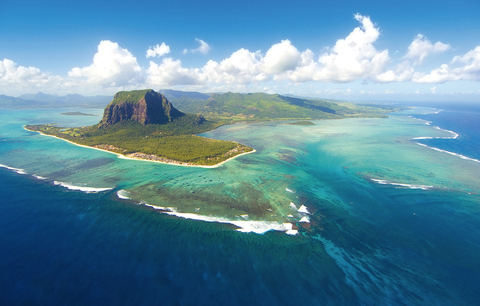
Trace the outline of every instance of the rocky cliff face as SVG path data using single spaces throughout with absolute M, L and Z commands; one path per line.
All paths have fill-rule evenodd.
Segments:
M 107 126 L 122 121 L 132 120 L 137 121 L 145 125 L 150 124 L 164 124 L 172 121 L 177 118 L 184 116 L 185 114 L 174 108 L 168 100 L 163 95 L 152 90 L 135 90 L 137 91 L 123 92 L 118 92 L 114 97 L 113 101 L 105 108 L 103 118 L 99 125 L 102 126 Z

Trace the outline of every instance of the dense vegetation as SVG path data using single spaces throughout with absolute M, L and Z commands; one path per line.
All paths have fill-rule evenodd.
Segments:
M 114 96 L 114 98 L 111 103 L 113 105 L 126 102 L 129 103 L 135 103 L 139 101 L 144 98 L 147 93 L 151 91 L 151 89 L 143 89 L 145 90 L 124 91 L 117 92 Z
M 197 116 L 189 114 L 167 124 L 161 124 L 143 125 L 135 121 L 127 121 L 104 127 L 93 126 L 80 128 L 63 128 L 52 125 L 35 125 L 25 126 L 29 130 L 36 131 L 66 139 L 79 144 L 101 148 L 125 155 L 134 154 L 132 157 L 175 163 L 179 162 L 203 165 L 214 165 L 238 154 L 251 151 L 253 149 L 231 141 L 222 141 L 191 135 L 204 132 L 215 128 L 223 123 L 206 121 L 201 124 L 195 124 Z

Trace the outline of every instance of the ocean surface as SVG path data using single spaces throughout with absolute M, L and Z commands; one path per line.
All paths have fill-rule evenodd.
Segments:
M 83 126 L 97 123 L 102 113 L 99 109 L 0 110 L 0 294 L 2 305 L 278 305 L 309 303 L 316 305 L 476 305 L 480 299 L 480 105 L 438 104 L 412 108 L 392 115 L 387 119 L 314 120 L 315 126 L 296 126 L 278 122 L 224 126 L 201 136 L 237 141 L 255 148 L 257 152 L 239 157 L 216 168 L 185 167 L 119 158 L 114 154 L 79 146 L 23 129 L 24 124 L 56 123 L 62 126 Z M 100 116 L 61 116 L 64 111 L 79 111 Z

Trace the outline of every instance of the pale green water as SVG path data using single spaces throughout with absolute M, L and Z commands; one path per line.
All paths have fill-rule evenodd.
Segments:
M 238 124 L 223 127 L 202 136 L 241 142 L 255 148 L 258 152 L 236 158 L 217 168 L 211 169 L 175 166 L 148 162 L 118 159 L 116 155 L 76 146 L 64 141 L 25 131 L 14 131 L 18 136 L 33 135 L 19 140 L 25 143 L 19 149 L 3 153 L 2 158 L 9 166 L 24 169 L 29 173 L 77 186 L 125 189 L 132 200 L 160 206 L 176 208 L 180 212 L 195 213 L 200 215 L 224 217 L 234 220 L 271 220 L 296 222 L 304 216 L 289 205 L 293 202 L 298 209 L 303 203 L 314 212 L 320 202 L 352 212 L 358 201 L 354 192 L 344 192 L 350 188 L 370 189 L 378 187 L 370 178 L 402 184 L 429 186 L 434 188 L 454 190 L 462 193 L 478 191 L 480 184 L 478 176 L 479 163 L 467 161 L 420 146 L 409 140 L 414 137 L 429 136 L 451 136 L 446 132 L 434 129 L 421 121 L 404 116 L 393 115 L 390 119 L 359 119 L 315 121 L 316 126 L 293 126 L 280 123 Z M 58 116 L 61 110 L 39 110 L 34 119 L 26 118 L 30 122 L 57 122 L 61 125 L 76 126 L 96 123 L 100 117 Z M 81 110 L 90 113 L 102 114 L 100 110 Z M 412 113 L 426 111 L 419 109 L 408 111 Z

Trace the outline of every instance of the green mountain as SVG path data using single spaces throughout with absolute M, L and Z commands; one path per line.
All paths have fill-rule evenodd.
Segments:
M 164 90 L 159 90 L 158 92 L 162 94 L 168 99 L 171 101 L 175 99 L 185 98 L 190 99 L 201 100 L 205 100 L 209 98 L 211 96 L 208 94 L 206 94 L 198 92 L 192 92 L 180 91 L 168 89 Z
M 109 103 L 105 109 L 103 117 L 100 124 L 104 126 L 111 125 L 121 121 L 126 121 L 131 120 L 136 121 L 144 125 L 149 124 L 163 124 L 171 122 L 176 119 L 185 116 L 185 114 L 179 111 L 171 105 L 171 103 L 161 94 L 149 89 L 144 90 L 124 91 L 116 93 L 113 100 Z
M 37 101 L 26 100 L 9 96 L 4 95 L 0 95 L 0 108 L 39 108 L 43 107 L 47 104 L 46 103 Z
M 338 119 L 350 117 L 386 117 L 386 113 L 394 111 L 399 109 L 389 109 L 367 105 L 360 105 L 346 102 L 321 99 L 313 99 L 262 93 L 254 93 L 244 94 L 227 92 L 229 93 L 218 94 L 214 93 L 209 98 L 205 100 L 189 98 L 185 96 L 171 100 L 179 110 L 186 112 L 201 114 L 207 118 L 260 121 L 269 120 L 310 119 Z
M 18 97 L 19 98 L 25 100 L 37 101 L 41 102 L 45 102 L 51 105 L 68 106 L 76 104 L 101 105 L 99 106 L 103 107 L 111 100 L 111 96 L 99 96 L 101 95 L 87 97 L 77 94 L 68 94 L 64 96 L 60 96 L 47 94 L 40 92 L 36 94 L 24 94 Z
M 36 94 L 26 94 L 22 95 L 17 98 L 0 94 L 0 108 L 52 108 L 75 107 L 102 108 L 111 100 L 111 96 L 98 96 L 86 97 L 76 94 L 71 94 L 64 96 L 57 96 L 46 94 L 40 92 Z
M 331 119 L 344 117 L 344 114 L 350 112 L 349 108 L 321 100 L 312 100 L 288 97 L 276 94 L 254 93 L 247 94 L 233 93 L 232 92 L 221 94 L 212 94 L 207 100 L 189 99 L 177 99 L 173 100 L 176 106 L 183 111 L 187 112 L 198 113 L 210 117 L 234 117 L 257 120 L 284 119 L 295 119 L 299 118 L 310 119 Z

